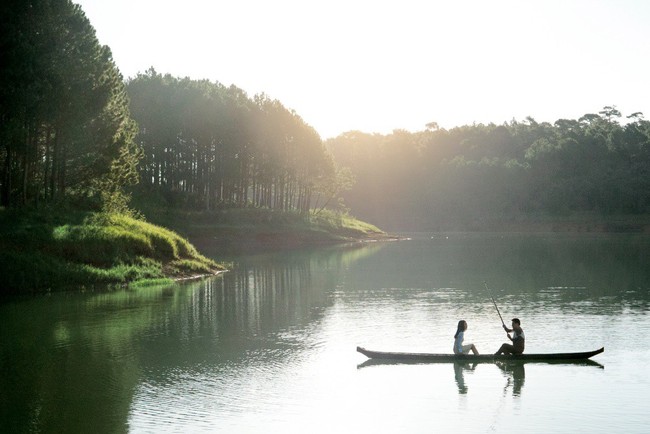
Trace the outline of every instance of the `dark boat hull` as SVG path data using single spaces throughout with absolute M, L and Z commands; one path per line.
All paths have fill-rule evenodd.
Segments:
M 476 363 L 490 363 L 498 361 L 539 362 L 554 362 L 558 363 L 584 361 L 604 351 L 604 347 L 593 351 L 568 353 L 525 354 L 515 355 L 495 355 L 493 354 L 465 355 L 424 353 L 384 352 L 376 351 L 372 351 L 358 346 L 356 350 L 373 360 L 382 360 L 395 362 L 414 363 L 447 363 L 451 362 Z

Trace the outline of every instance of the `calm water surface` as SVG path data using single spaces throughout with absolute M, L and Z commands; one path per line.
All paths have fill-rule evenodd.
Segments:
M 549 236 L 454 235 L 436 236 L 416 234 L 412 240 L 234 258 L 235 269 L 219 277 L 182 284 L 129 291 L 70 293 L 6 300 L 0 306 L 0 430 L 4 432 L 137 433 L 194 432 L 256 433 L 353 432 L 407 432 L 646 433 L 650 424 L 650 348 L 650 236 L 553 235 Z M 594 364 L 364 365 L 365 357 L 355 351 L 356 346 L 389 351 L 450 352 L 458 319 L 468 320 L 466 343 L 473 342 L 481 352 L 493 352 L 507 339 L 483 282 L 487 281 L 505 319 L 520 317 L 527 339 L 526 352 L 584 351 L 606 347 Z

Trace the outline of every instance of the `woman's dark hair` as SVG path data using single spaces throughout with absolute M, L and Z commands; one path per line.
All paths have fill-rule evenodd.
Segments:
M 457 330 L 455 336 L 454 334 L 454 338 L 457 338 L 458 334 L 463 331 L 465 330 L 466 321 L 464 320 L 460 320 L 458 324 Z
M 512 321 L 513 322 L 519 325 L 521 324 L 519 319 L 517 318 L 513 318 Z

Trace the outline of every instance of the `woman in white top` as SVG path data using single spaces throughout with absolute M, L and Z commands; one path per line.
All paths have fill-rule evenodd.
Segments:
M 463 345 L 464 336 L 464 332 L 468 327 L 466 320 L 459 320 L 458 327 L 456 333 L 454 336 L 455 340 L 453 350 L 454 354 L 469 354 L 470 350 L 475 354 L 479 354 L 474 344 Z

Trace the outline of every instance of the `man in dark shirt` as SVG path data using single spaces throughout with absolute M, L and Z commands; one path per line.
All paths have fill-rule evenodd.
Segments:
M 503 327 L 506 332 L 508 337 L 512 342 L 512 344 L 504 343 L 494 355 L 505 354 L 522 354 L 524 350 L 525 344 L 525 337 L 523 329 L 521 327 L 519 318 L 512 318 L 512 329 L 507 328 L 504 323 Z M 509 332 L 513 332 L 513 337 L 510 336 Z

